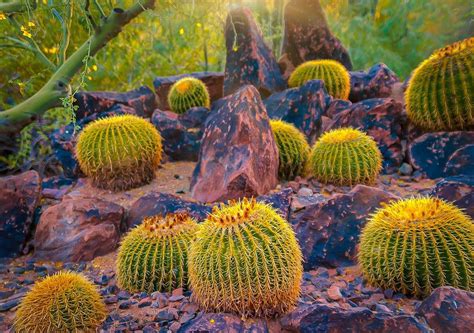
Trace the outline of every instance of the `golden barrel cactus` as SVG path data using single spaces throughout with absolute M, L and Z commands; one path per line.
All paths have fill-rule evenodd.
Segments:
M 210 107 L 210 99 L 208 90 L 205 84 L 201 80 L 191 77 L 185 77 L 176 82 L 171 88 L 168 94 L 168 103 L 172 111 L 176 113 L 181 114 L 193 107 Z

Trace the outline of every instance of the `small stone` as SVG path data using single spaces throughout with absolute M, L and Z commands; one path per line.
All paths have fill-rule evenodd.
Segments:
M 129 309 L 131 306 L 131 301 L 126 300 L 126 301 L 121 302 L 119 305 L 119 309 Z
M 299 190 L 298 189 L 297 195 L 300 196 L 304 197 L 307 196 L 311 196 L 313 195 L 313 191 L 310 188 L 304 187 Z
M 114 304 L 118 302 L 118 297 L 114 295 L 112 296 L 106 297 L 104 300 L 105 304 Z
M 336 301 L 341 300 L 343 297 L 341 293 L 340 288 L 334 285 L 332 285 L 327 291 L 328 298 L 331 300 Z
M 9 310 L 15 307 L 20 303 L 21 299 L 22 298 L 14 298 L 16 299 L 9 300 L 3 303 L 0 303 L 0 312 L 8 311 Z
M 391 288 L 387 289 L 384 290 L 384 294 L 385 298 L 389 299 L 393 299 L 392 298 L 394 294 L 394 293 L 393 289 L 389 289 Z
M 182 296 L 183 294 L 183 288 L 176 288 L 178 289 L 174 289 L 172 292 L 172 296 Z
M 178 331 L 181 326 L 182 325 L 178 322 L 173 322 L 169 327 L 170 330 L 174 333 Z
M 375 307 L 375 311 L 385 313 L 391 313 L 391 310 L 386 306 L 382 304 L 376 304 Z
M 169 311 L 165 310 L 163 311 L 161 311 L 156 315 L 154 320 L 157 322 L 159 322 L 170 321 L 174 319 L 174 316 Z
M 14 290 L 12 289 L 8 289 L 6 290 L 0 290 L 0 300 L 3 299 L 7 298 L 13 295 L 14 294 Z
M 118 295 L 117 294 L 119 300 L 127 300 L 129 299 L 131 295 L 127 291 L 123 291 L 123 290 L 119 292 Z
M 410 164 L 406 163 L 403 163 L 398 170 L 401 175 L 410 176 L 413 172 L 413 168 Z
M 138 307 L 141 308 L 150 306 L 152 303 L 151 299 L 145 298 L 146 299 L 142 299 L 138 304 Z
M 171 302 L 177 302 L 182 300 L 183 298 L 184 300 L 184 296 L 182 295 L 173 295 L 167 299 Z

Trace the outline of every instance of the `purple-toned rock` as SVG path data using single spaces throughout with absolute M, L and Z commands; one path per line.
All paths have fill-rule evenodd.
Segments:
M 339 40 L 331 32 L 328 25 L 325 14 L 320 4 L 319 0 L 290 0 L 285 8 L 284 19 L 284 33 L 281 56 L 279 63 L 286 80 L 293 70 L 300 64 L 310 60 L 321 59 L 333 59 L 343 64 L 349 70 L 353 69 L 350 57 L 347 51 Z
M 276 145 L 265 108 L 255 87 L 246 85 L 234 94 L 225 98 L 220 108 L 210 114 L 207 120 L 198 161 L 192 177 L 191 186 L 192 197 L 203 202 L 213 202 L 261 195 L 276 187 L 278 181 L 277 176 L 279 159 Z
M 18 175 L 4 177 L 0 178 L 0 258 L 16 256 L 21 253 L 26 242 L 32 226 L 34 213 L 40 198 L 40 177 L 36 171 L 28 171 Z
M 352 104 L 350 101 L 338 99 L 333 99 L 327 108 L 326 107 L 325 114 L 326 116 L 332 119 L 333 118 L 338 114 L 351 108 Z
M 124 210 L 122 206 L 96 198 L 94 199 L 86 199 L 66 200 L 45 210 L 41 216 L 34 238 L 36 257 L 45 260 L 74 262 L 91 260 L 98 256 L 107 254 L 116 248 L 120 239 L 120 231 L 124 218 Z
M 146 86 L 142 86 L 142 87 L 125 93 L 109 92 L 80 92 L 75 94 L 74 96 L 76 100 L 75 104 L 79 107 L 76 112 L 76 120 L 82 119 L 96 113 L 100 113 L 108 110 L 117 105 L 123 105 L 131 108 L 135 110 L 135 114 L 145 118 L 150 117 L 157 106 L 155 96 L 152 90 Z
M 286 188 L 280 191 L 269 195 L 265 195 L 259 196 L 256 200 L 260 202 L 266 203 L 270 205 L 287 220 L 289 219 L 291 195 L 293 194 L 293 190 L 290 188 Z
M 383 63 L 380 63 L 375 65 L 365 72 L 363 71 L 351 72 L 350 75 L 351 88 L 350 93 L 349 100 L 353 102 L 358 102 L 366 99 L 377 98 L 386 98 L 391 96 L 393 86 L 400 81 L 396 74 Z
M 224 73 L 220 72 L 194 72 L 196 73 L 185 74 L 173 76 L 162 77 L 158 77 L 154 79 L 153 83 L 155 91 L 157 98 L 157 108 L 161 110 L 170 110 L 167 97 L 170 89 L 173 84 L 182 78 L 191 76 L 200 80 L 204 82 L 209 92 L 210 97 L 211 101 L 217 100 L 223 97 Z
M 429 194 L 433 195 L 454 203 L 457 207 L 465 209 L 465 212 L 474 219 L 474 177 L 462 176 L 454 176 L 443 179 L 436 184 Z
M 250 319 L 242 320 L 239 316 L 225 313 L 202 313 L 195 318 L 182 326 L 179 331 L 181 333 L 198 333 L 203 332 L 210 333 L 233 332 L 271 333 L 271 332 L 266 321 L 262 319 Z
M 449 176 L 451 174 L 460 174 L 464 172 L 472 173 L 472 165 L 467 164 L 472 160 L 472 156 L 465 156 L 471 152 L 471 148 L 466 148 L 466 150 L 460 150 L 465 147 L 474 144 L 474 131 L 458 131 L 456 132 L 445 132 L 427 133 L 417 138 L 410 143 L 408 149 L 408 156 L 411 163 L 415 170 L 419 170 L 423 174 L 431 179 Z M 448 162 L 453 169 L 447 168 Z M 462 160 L 467 158 L 467 162 Z M 451 157 L 454 160 L 450 161 Z
M 470 144 L 472 145 L 467 145 L 455 151 L 449 158 L 444 169 L 444 173 L 450 176 L 461 175 L 474 176 L 474 144 Z
M 337 267 L 347 265 L 352 265 L 356 263 L 357 249 L 360 233 L 366 222 L 367 217 L 377 209 L 382 204 L 398 198 L 388 192 L 376 188 L 363 185 L 359 185 L 346 194 L 338 194 L 326 201 L 307 207 L 300 213 L 295 216 L 292 222 L 303 253 L 305 271 L 321 266 Z
M 403 125 L 404 118 L 402 112 L 403 108 L 401 104 L 392 99 L 381 99 L 375 99 L 365 100 L 351 105 L 350 108 L 344 111 L 338 110 L 333 117 L 331 125 L 329 125 L 328 130 L 337 128 L 348 127 L 358 128 L 374 138 L 383 156 L 383 167 L 385 172 L 390 173 L 397 171 L 404 159 L 404 150 L 402 145 Z
M 430 296 L 423 300 L 416 313 L 425 318 L 429 326 L 437 332 L 463 333 L 468 332 L 472 332 L 474 327 L 474 293 L 450 287 L 441 287 L 434 290 Z
M 41 194 L 43 198 L 55 199 L 56 200 L 61 200 L 64 195 L 71 190 L 74 185 L 76 181 L 75 179 L 67 178 L 60 176 L 55 176 L 43 179 L 42 184 L 42 190 Z
M 251 11 L 247 8 L 238 8 L 230 11 L 226 21 L 225 34 L 227 54 L 225 70 L 224 87 L 224 95 L 226 96 L 235 92 L 245 85 L 251 84 L 257 88 L 262 96 L 266 97 L 275 92 L 286 89 L 286 83 L 282 76 L 278 65 L 270 48 L 266 45 L 260 29 L 253 18 Z
M 183 212 L 187 212 L 198 221 L 202 221 L 206 218 L 207 214 L 211 212 L 212 207 L 189 201 L 184 200 L 174 195 L 157 192 L 151 192 L 136 200 L 131 207 L 128 213 L 127 223 L 127 227 L 131 228 L 141 223 L 145 217 L 156 215 L 165 215 L 168 213 Z
M 264 101 L 269 117 L 273 119 L 280 119 L 293 124 L 306 135 L 310 142 L 313 142 L 321 133 L 322 116 L 331 102 L 332 98 L 327 92 L 322 81 L 318 80 L 313 80 L 306 83 L 300 87 L 288 89 L 282 92 L 274 94 Z
M 176 161 L 183 160 L 197 161 L 199 151 L 204 127 L 205 120 L 209 114 L 209 109 L 200 107 L 193 107 L 183 114 L 179 114 L 169 111 L 162 111 L 157 109 L 153 114 L 151 120 L 153 124 L 159 131 L 163 139 L 163 149 L 167 156 Z

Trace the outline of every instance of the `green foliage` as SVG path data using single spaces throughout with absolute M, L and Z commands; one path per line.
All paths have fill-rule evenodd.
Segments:
M 310 149 L 304 134 L 291 124 L 285 122 L 280 120 L 271 120 L 270 123 L 279 152 L 279 175 L 280 179 L 285 179 L 290 180 L 299 175 L 303 172 L 308 155 Z
M 118 252 L 117 265 L 118 284 L 122 288 L 132 292 L 144 291 L 150 293 L 156 291 L 165 291 L 170 292 L 174 289 L 182 287 L 186 288 L 188 281 L 188 271 L 187 267 L 188 249 L 198 227 L 197 222 L 187 214 L 169 214 L 165 216 L 154 216 L 145 218 L 142 223 L 132 230 L 124 239 Z
M 219 208 L 215 207 L 212 212 L 198 230 L 195 241 L 191 244 L 189 256 L 189 277 L 194 300 L 205 310 L 216 312 L 230 312 L 245 316 L 269 317 L 284 313 L 294 307 L 300 292 L 300 284 L 302 276 L 302 254 L 291 226 L 269 206 L 252 200 L 244 199 L 240 202 L 232 202 Z
M 81 332 L 94 332 L 106 317 L 106 308 L 100 295 L 94 285 L 90 282 L 81 274 L 70 272 L 61 272 L 54 275 L 49 276 L 35 284 L 22 300 L 16 313 L 15 324 L 15 332 L 21 333 L 40 332 L 56 333 Z
M 168 102 L 172 111 L 179 114 L 185 113 L 188 110 L 193 107 L 210 107 L 210 100 L 209 93 L 205 84 L 201 80 L 191 77 L 186 77 L 176 82 L 171 88 L 168 95 Z
M 306 62 L 298 66 L 289 77 L 288 83 L 290 87 L 298 87 L 310 80 L 314 80 L 316 79 L 324 81 L 326 89 L 331 96 L 340 99 L 348 99 L 350 91 L 350 75 L 346 68 L 338 62 L 333 60 L 315 60 Z
M 142 118 L 132 115 L 123 115 L 104 118 L 88 124 L 79 135 L 76 150 L 76 156 L 82 171 L 93 180 L 94 186 L 115 191 L 125 190 L 149 183 L 155 176 L 155 171 L 161 160 L 162 150 L 162 140 L 160 134 L 150 122 Z
M 406 92 L 407 113 L 410 120 L 416 125 L 425 129 L 435 131 L 464 129 L 474 125 L 474 98 L 472 94 L 474 90 L 474 37 L 455 43 L 435 52 L 432 56 L 420 64 L 413 74 Z
M 318 181 L 340 185 L 372 184 L 375 181 L 382 168 L 382 157 L 375 141 L 369 136 L 358 130 L 350 128 L 340 128 L 324 133 L 315 144 L 310 154 L 308 166 L 310 171 Z
M 363 230 L 361 237 L 359 259 L 364 275 L 372 285 L 418 296 L 427 296 L 436 288 L 442 286 L 449 286 L 474 291 L 474 221 L 454 205 L 437 198 L 429 197 L 416 197 L 398 201 L 377 211 L 370 219 Z

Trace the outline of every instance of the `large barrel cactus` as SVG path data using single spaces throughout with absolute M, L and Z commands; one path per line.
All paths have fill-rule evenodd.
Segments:
M 308 165 L 308 171 L 318 180 L 324 183 L 330 183 L 338 185 L 343 185 L 370 184 L 375 181 L 382 168 L 382 155 L 373 138 L 358 130 L 350 128 L 340 128 L 324 133 L 315 144 L 310 154 Z
M 455 43 L 437 51 L 418 66 L 411 77 L 406 94 L 406 106 L 409 119 L 416 125 L 424 129 L 433 131 L 465 129 L 474 125 L 474 37 Z
M 279 175 L 280 179 L 292 180 L 296 175 L 301 175 L 306 163 L 310 148 L 303 133 L 291 124 L 285 122 L 280 120 L 271 120 L 270 124 L 275 138 L 279 153 Z
M 208 90 L 205 84 L 201 80 L 191 77 L 186 77 L 176 82 L 171 88 L 168 94 L 168 103 L 172 111 L 176 113 L 181 114 L 193 107 L 210 107 L 210 99 Z
M 132 115 L 125 115 L 105 118 L 93 122 L 86 126 L 79 136 L 76 148 L 76 156 L 82 171 L 93 180 L 94 186 L 115 191 L 126 190 L 149 183 L 155 176 L 155 171 L 160 162 L 162 153 L 162 140 L 160 134 L 150 122 L 142 118 Z
M 93 284 L 80 274 L 71 272 L 61 272 L 48 277 L 36 283 L 23 299 L 17 311 L 14 326 L 17 333 L 44 332 L 49 332 L 53 333 L 62 332 L 95 332 L 98 327 L 106 316 L 106 308 L 99 293 Z
M 433 289 L 442 286 L 451 286 L 468 290 L 474 290 L 474 223 L 467 215 L 454 205 L 434 197 L 414 197 L 393 203 L 379 210 L 370 218 L 361 235 L 359 259 L 364 275 L 372 285 L 418 296 L 425 296 L 430 294 Z
M 189 276 L 194 299 L 204 310 L 235 313 L 244 316 L 257 316 L 270 317 L 289 311 L 295 304 L 300 292 L 300 284 L 302 276 L 302 254 L 291 226 L 268 205 L 251 200 L 244 199 L 239 202 L 231 202 L 218 208 L 214 208 L 212 212 L 201 226 L 190 248 L 189 263 Z
M 310 80 L 320 80 L 324 81 L 325 86 L 329 94 L 334 97 L 340 99 L 348 99 L 350 91 L 350 75 L 346 68 L 338 62 L 333 60 L 315 60 L 311 61 L 308 61 L 298 66 L 289 77 L 288 83 L 290 87 L 298 87 Z
M 122 288 L 132 292 L 144 291 L 150 293 L 156 291 L 171 291 L 176 288 L 187 287 L 188 279 L 188 248 L 195 235 L 198 226 L 195 220 L 186 213 L 177 213 L 164 216 L 154 216 L 145 218 L 142 223 L 128 233 L 125 237 L 119 249 L 117 263 L 118 284 Z

